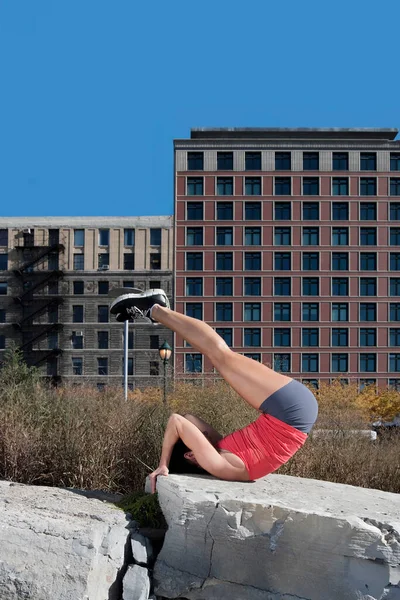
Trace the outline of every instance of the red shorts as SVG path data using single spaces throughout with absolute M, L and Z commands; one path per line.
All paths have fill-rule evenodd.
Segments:
M 289 460 L 305 442 L 307 438 L 307 434 L 268 414 L 263 413 L 254 422 L 243 428 L 232 433 L 218 442 L 217 449 L 227 450 L 240 458 L 244 463 L 251 480 L 259 479 L 274 471 Z

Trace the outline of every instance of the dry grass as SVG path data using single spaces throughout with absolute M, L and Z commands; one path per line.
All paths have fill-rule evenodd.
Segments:
M 150 469 L 156 467 L 161 446 L 163 431 L 170 411 L 163 407 L 161 390 L 157 388 L 132 393 L 125 403 L 121 388 L 109 388 L 100 392 L 91 386 L 50 388 L 41 383 L 34 372 L 23 371 L 17 361 L 13 366 L 8 365 L 0 371 L 0 478 L 26 483 L 118 491 L 125 493 L 143 489 L 144 480 Z M 399 464 L 400 436 L 393 436 L 375 443 L 345 433 L 350 429 L 368 428 L 371 418 L 377 418 L 377 405 L 387 418 L 397 410 L 400 394 L 384 392 L 380 401 L 370 389 L 360 394 L 356 388 L 336 383 L 322 387 L 318 393 L 320 412 L 317 427 L 333 429 L 337 435 L 328 439 L 309 438 L 305 445 L 279 472 L 292 475 L 345 483 L 400 493 L 400 469 Z M 246 425 L 258 415 L 249 407 L 222 381 L 204 388 L 184 383 L 178 384 L 169 397 L 170 410 L 182 413 L 191 412 L 199 415 L 224 434 Z

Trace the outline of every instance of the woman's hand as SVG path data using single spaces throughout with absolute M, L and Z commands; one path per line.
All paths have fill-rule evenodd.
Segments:
M 159 475 L 164 476 L 168 476 L 169 472 L 169 469 L 165 466 L 159 466 L 156 470 L 149 475 L 150 483 L 151 481 L 151 493 L 155 494 L 156 488 L 156 482 L 157 478 Z

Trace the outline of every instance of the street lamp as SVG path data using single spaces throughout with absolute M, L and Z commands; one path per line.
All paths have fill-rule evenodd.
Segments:
M 159 348 L 159 353 L 160 357 L 163 361 L 164 367 L 164 393 L 163 400 L 165 406 L 166 404 L 166 369 L 167 363 L 171 356 L 172 350 L 167 341 L 164 341 L 163 345 Z

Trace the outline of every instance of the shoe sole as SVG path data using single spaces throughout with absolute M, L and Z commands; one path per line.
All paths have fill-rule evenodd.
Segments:
M 139 301 L 159 295 L 165 298 L 165 303 L 163 306 L 170 308 L 169 302 L 167 297 L 164 291 L 160 289 L 155 289 L 153 290 L 149 290 L 140 295 L 131 293 L 124 294 L 120 296 L 114 300 L 110 307 L 110 312 L 113 314 L 120 311 L 116 310 L 114 311 L 115 307 L 122 302 L 129 299 L 133 301 L 135 300 Z M 134 304 L 134 302 L 131 303 Z M 140 306 L 137 307 L 140 308 Z

